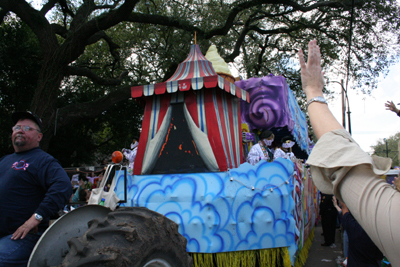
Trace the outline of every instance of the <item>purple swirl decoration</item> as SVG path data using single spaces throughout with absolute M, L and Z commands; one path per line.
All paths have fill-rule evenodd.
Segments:
M 247 80 L 240 80 L 234 84 L 250 93 L 250 103 L 241 100 L 241 117 L 242 123 L 246 122 L 251 130 L 258 129 L 270 129 L 274 127 L 282 127 L 287 126 L 290 132 L 293 128 L 293 123 L 288 106 L 288 91 L 287 84 L 284 77 L 280 76 L 267 76 L 260 78 L 251 78 Z

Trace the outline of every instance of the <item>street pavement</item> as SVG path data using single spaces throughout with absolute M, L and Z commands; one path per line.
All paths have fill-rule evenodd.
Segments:
M 315 227 L 314 235 L 314 239 L 309 251 L 308 257 L 306 263 L 303 267 L 332 267 L 343 266 L 339 264 L 343 261 L 343 246 L 341 233 L 340 229 L 336 229 L 335 248 L 321 246 L 322 243 L 324 243 L 324 237 L 321 235 L 322 229 L 320 222 L 319 225 Z

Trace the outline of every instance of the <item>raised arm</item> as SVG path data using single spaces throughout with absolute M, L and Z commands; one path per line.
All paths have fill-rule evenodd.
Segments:
M 323 96 L 323 89 L 324 85 L 323 74 L 321 68 L 321 56 L 319 47 L 315 40 L 309 42 L 307 64 L 305 61 L 303 52 L 300 48 L 299 54 L 301 69 L 301 76 L 303 91 L 306 95 L 308 103 L 312 99 L 319 96 Z M 318 139 L 325 133 L 338 129 L 343 129 L 343 128 L 330 111 L 327 105 L 319 102 L 312 102 L 308 107 L 308 111 L 313 129 L 315 134 Z
M 310 166 L 313 181 L 320 191 L 327 194 L 334 194 L 339 200 L 343 200 L 354 217 L 373 241 L 388 258 L 393 266 L 400 266 L 400 254 L 398 250 L 400 246 L 400 204 L 400 192 L 394 189 L 380 177 L 390 169 L 392 159 L 370 156 L 364 152 L 350 135 L 339 123 L 334 117 L 325 103 L 312 102 L 308 108 L 311 123 L 318 140 L 307 161 Z M 299 51 L 303 89 L 308 101 L 317 96 L 322 96 L 323 82 L 320 62 L 321 58 L 319 48 L 314 40 L 309 45 L 308 63 L 305 62 L 303 52 Z M 342 206 L 342 212 L 345 212 Z

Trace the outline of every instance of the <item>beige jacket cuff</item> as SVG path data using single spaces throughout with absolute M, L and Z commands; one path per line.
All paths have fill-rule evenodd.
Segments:
M 324 134 L 319 140 L 313 149 L 307 161 L 307 162 L 311 167 L 311 173 L 314 183 L 321 192 L 328 194 L 333 194 L 342 200 L 338 187 L 340 183 L 346 176 L 346 175 L 353 167 L 364 164 L 368 165 L 371 168 L 367 168 L 372 175 L 383 175 L 391 168 L 391 159 L 375 156 L 371 156 L 364 152 L 354 140 L 347 131 L 343 129 L 339 129 Z

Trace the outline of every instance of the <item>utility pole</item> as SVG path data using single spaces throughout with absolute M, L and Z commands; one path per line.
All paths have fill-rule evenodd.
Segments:
M 342 89 L 341 93 L 342 95 L 342 124 L 345 130 L 346 128 L 346 121 L 345 116 L 346 118 L 346 111 L 348 107 L 347 115 L 348 119 L 348 130 L 350 134 L 352 134 L 351 129 L 351 125 L 350 114 L 351 114 L 348 96 L 347 91 L 344 87 L 343 84 L 343 80 L 342 78 L 341 82 L 335 81 L 329 81 L 328 79 L 327 83 L 331 82 L 340 84 Z M 346 104 L 347 102 L 347 106 Z
M 388 157 L 388 148 L 387 139 L 385 138 L 383 139 L 386 145 L 386 157 Z
M 341 79 L 341 83 L 340 84 L 342 89 L 341 93 L 342 101 L 342 125 L 345 130 L 346 128 L 346 118 L 345 120 L 346 114 L 345 116 L 346 110 L 345 93 L 343 83 L 343 79 Z

